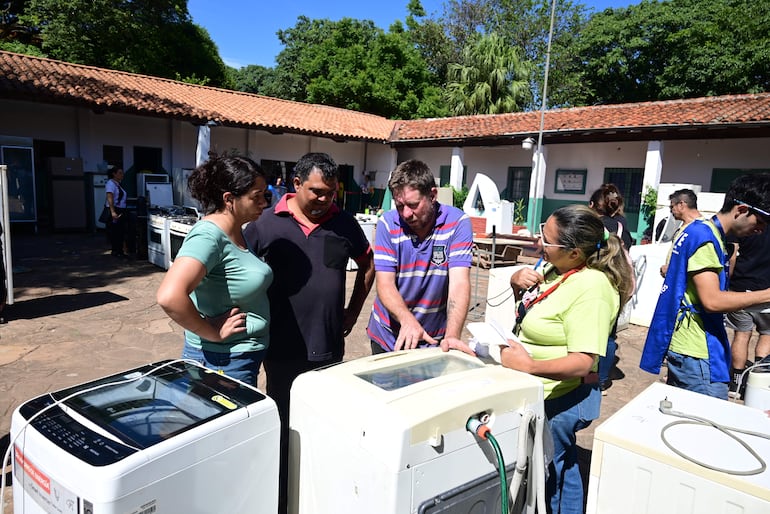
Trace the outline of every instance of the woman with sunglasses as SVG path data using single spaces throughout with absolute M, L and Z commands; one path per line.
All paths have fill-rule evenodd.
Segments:
M 517 297 L 522 298 L 518 312 L 516 329 L 521 344 L 509 340 L 509 346 L 501 348 L 501 361 L 504 366 L 538 376 L 544 383 L 545 411 L 554 441 L 554 456 L 547 483 L 547 491 L 553 514 L 583 513 L 583 488 L 577 460 L 576 432 L 598 417 L 601 398 L 596 370 L 598 357 L 606 352 L 607 339 L 621 307 L 632 294 L 631 270 L 619 238 L 608 233 L 599 216 L 587 206 L 571 205 L 557 209 L 541 227 L 540 240 L 545 267 L 523 268 L 512 275 L 511 284 Z

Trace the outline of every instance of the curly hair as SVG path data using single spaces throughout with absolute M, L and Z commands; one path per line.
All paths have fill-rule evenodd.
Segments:
M 607 233 L 601 219 L 594 210 L 584 205 L 569 205 L 560 208 L 551 215 L 555 220 L 559 232 L 558 243 L 581 251 L 586 258 L 586 266 L 603 272 L 619 293 L 621 298 L 621 305 L 625 304 L 631 297 L 633 293 L 633 271 L 630 265 L 621 240 L 616 235 Z
M 240 156 L 224 156 L 210 159 L 195 169 L 188 179 L 188 188 L 193 198 L 199 201 L 205 213 L 209 214 L 223 210 L 225 206 L 223 194 L 229 192 L 238 198 L 251 190 L 258 177 L 265 178 L 265 174 L 260 166 L 249 158 Z
M 590 196 L 589 204 L 593 209 L 601 215 L 612 217 L 619 215 L 623 215 L 624 201 L 619 189 L 613 183 L 607 183 L 602 185 Z

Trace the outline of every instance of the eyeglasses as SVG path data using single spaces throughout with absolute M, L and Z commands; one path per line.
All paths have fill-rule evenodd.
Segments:
M 539 236 L 541 240 L 541 244 L 544 248 L 547 247 L 556 247 L 565 249 L 569 248 L 568 246 L 560 244 L 552 244 L 545 241 L 544 230 L 545 223 L 541 223 L 539 226 Z
M 748 213 L 756 216 L 762 222 L 766 224 L 770 224 L 770 214 L 768 212 L 753 206 L 745 202 L 736 199 L 733 201 L 737 204 L 746 206 L 748 209 Z
M 673 202 L 670 206 L 670 211 L 673 211 L 674 207 L 682 203 L 684 203 L 684 201 L 680 200 L 681 201 Z

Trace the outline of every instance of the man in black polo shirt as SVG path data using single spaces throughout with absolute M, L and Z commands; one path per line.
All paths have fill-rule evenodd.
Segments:
M 341 210 L 333 203 L 338 184 L 337 165 L 328 155 L 321 153 L 308 153 L 295 165 L 293 183 L 296 193 L 286 193 L 275 206 L 245 228 L 244 235 L 252 251 L 264 258 L 273 270 L 274 280 L 268 292 L 271 310 L 270 342 L 264 364 L 267 377 L 267 393 L 277 404 L 281 421 L 281 466 L 279 512 L 285 512 L 286 500 L 289 405 L 289 392 L 294 379 L 301 373 L 341 361 L 344 354 L 344 338 L 351 330 L 356 321 L 374 280 L 374 271 L 371 248 L 365 235 L 353 216 Z M 359 265 L 352 296 L 345 309 L 346 269 L 349 257 Z

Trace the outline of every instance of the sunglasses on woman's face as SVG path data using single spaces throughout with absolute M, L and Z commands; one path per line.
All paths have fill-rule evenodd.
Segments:
M 554 247 L 566 249 L 569 248 L 565 245 L 559 244 L 554 244 L 546 242 L 544 232 L 545 223 L 541 223 L 539 226 L 539 230 L 540 230 L 539 236 L 541 241 L 541 245 L 545 248 L 546 247 Z

